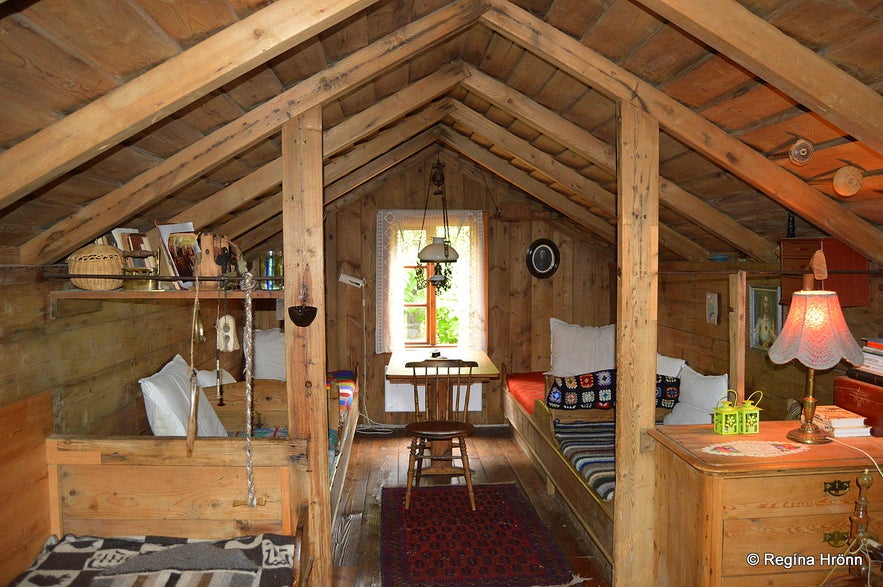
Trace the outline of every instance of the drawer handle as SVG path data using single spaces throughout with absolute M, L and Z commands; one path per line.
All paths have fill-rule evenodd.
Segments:
M 830 482 L 824 482 L 824 492 L 832 496 L 839 497 L 844 495 L 849 492 L 850 486 L 850 481 L 835 480 Z
M 849 534 L 845 532 L 839 531 L 828 533 L 824 533 L 823 537 L 823 541 L 829 545 L 833 547 L 838 548 L 846 545 L 849 538 Z

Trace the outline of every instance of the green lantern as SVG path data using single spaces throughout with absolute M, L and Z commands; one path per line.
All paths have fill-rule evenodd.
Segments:
M 759 412 L 762 410 L 757 405 L 762 397 L 762 392 L 758 390 L 753 393 L 737 408 L 738 418 L 738 429 L 740 434 L 757 434 L 759 431 Z M 761 394 L 756 400 L 752 400 L 757 394 Z
M 733 406 L 733 402 L 723 398 L 713 410 L 713 426 L 714 432 L 724 435 L 738 434 L 738 410 Z

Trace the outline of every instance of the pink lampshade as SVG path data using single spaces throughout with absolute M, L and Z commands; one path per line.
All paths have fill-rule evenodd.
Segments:
M 789 312 L 784 327 L 769 350 L 769 358 L 774 363 L 783 364 L 795 359 L 807 367 L 814 369 L 828 369 L 834 367 L 842 358 L 855 365 L 861 365 L 864 360 L 862 351 L 851 334 L 845 322 L 836 291 L 798 291 L 793 294 Z

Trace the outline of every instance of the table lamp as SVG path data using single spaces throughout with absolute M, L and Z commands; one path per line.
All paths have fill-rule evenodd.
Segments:
M 863 353 L 848 329 L 844 319 L 836 292 L 820 290 L 816 291 L 802 290 L 794 293 L 784 327 L 769 350 L 769 358 L 774 363 L 783 364 L 796 359 L 808 368 L 806 391 L 803 405 L 801 426 L 789 432 L 786 437 L 797 442 L 812 444 L 830 442 L 827 432 L 813 422 L 817 401 L 814 396 L 814 373 L 816 369 L 828 369 L 834 367 L 842 358 L 855 365 L 863 364 Z

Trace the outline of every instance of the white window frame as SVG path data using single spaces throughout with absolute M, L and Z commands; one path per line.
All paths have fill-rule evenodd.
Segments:
M 424 225 L 424 213 L 426 225 L 442 225 L 442 212 L 438 210 L 377 210 L 376 265 L 376 353 L 387 353 L 406 348 L 404 341 L 404 300 L 395 296 L 405 279 L 405 267 L 417 263 L 416 250 L 412 258 L 400 258 L 399 245 L 404 230 L 420 230 Z M 458 311 L 460 329 L 457 348 L 480 350 L 487 350 L 487 252 L 485 240 L 485 213 L 480 210 L 449 210 L 448 215 L 452 241 L 456 239 L 459 230 L 464 226 L 471 226 L 470 250 L 475 254 L 465 254 L 459 250 L 460 258 L 454 265 L 454 279 L 469 279 L 469 294 Z

